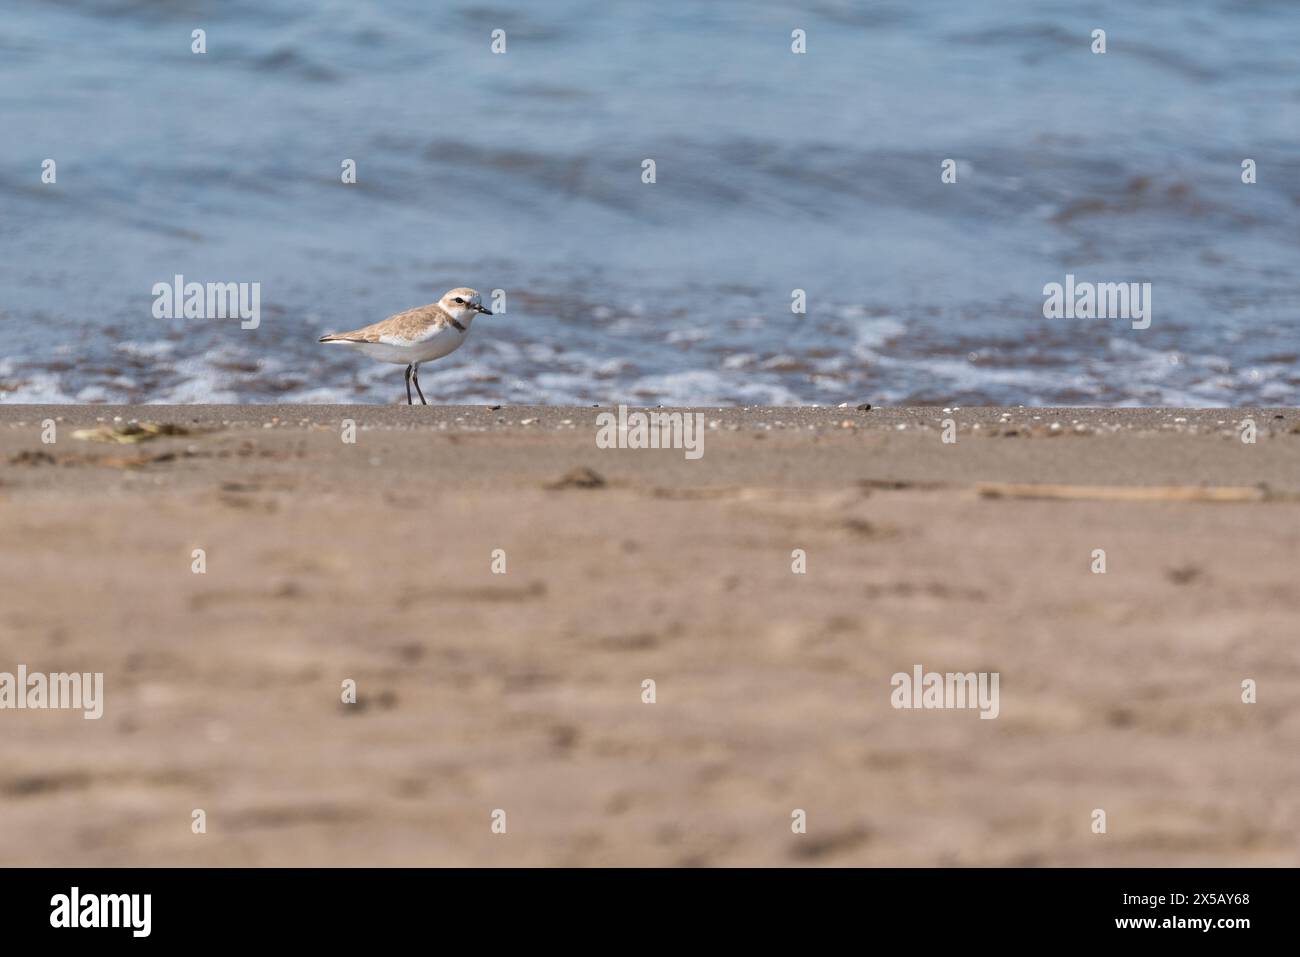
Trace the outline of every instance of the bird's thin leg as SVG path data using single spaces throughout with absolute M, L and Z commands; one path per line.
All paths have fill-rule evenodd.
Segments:
M 405 376 L 406 388 L 408 399 L 408 405 L 413 405 L 411 393 L 411 380 L 413 372 L 413 365 L 408 364 L 405 371 Z
M 424 405 L 428 404 L 423 394 L 418 381 L 418 363 L 413 364 L 412 379 L 413 380 L 417 391 Z

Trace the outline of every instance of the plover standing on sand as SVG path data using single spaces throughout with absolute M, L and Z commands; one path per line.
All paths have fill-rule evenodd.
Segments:
M 479 292 L 462 287 L 446 292 L 438 302 L 399 313 L 381 321 L 351 332 L 323 336 L 319 341 L 323 343 L 344 343 L 373 358 L 386 362 L 406 365 L 406 386 L 408 405 L 412 404 L 411 385 L 413 380 L 423 404 L 428 404 L 418 383 L 418 368 L 421 363 L 442 357 L 456 350 L 466 340 L 473 318 L 478 314 L 493 315 L 481 302 Z

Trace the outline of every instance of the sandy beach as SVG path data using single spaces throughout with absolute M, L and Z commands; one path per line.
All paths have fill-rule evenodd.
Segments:
M 1300 410 L 704 408 L 704 456 L 689 461 L 681 450 L 597 449 L 595 408 L 450 406 L 56 406 L 0 406 L 0 671 L 103 672 L 104 717 L 86 721 L 79 711 L 1 710 L 0 863 L 8 865 L 1293 865 L 1300 863 L 1300 587 Z M 1001 704 L 995 721 L 968 710 L 900 710 L 890 706 L 891 675 L 913 669 L 1000 674 Z M 1258 703 L 1242 703 L 1243 680 L 1257 682 Z M 794 810 L 806 811 L 807 834 L 791 833 Z M 1106 811 L 1107 833 L 1093 834 L 1093 810 Z M 195 808 L 206 812 L 206 834 L 191 831 Z M 492 832 L 495 810 L 506 811 L 506 834 Z M 347 680 L 356 681 L 357 703 L 340 700 Z M 1249 418 L 1258 440 L 1240 441 Z

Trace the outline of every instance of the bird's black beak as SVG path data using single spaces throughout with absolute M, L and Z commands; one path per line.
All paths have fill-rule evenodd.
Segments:
M 492 316 L 493 314 L 490 310 L 480 304 L 474 304 L 473 308 L 478 312 L 485 315 Z

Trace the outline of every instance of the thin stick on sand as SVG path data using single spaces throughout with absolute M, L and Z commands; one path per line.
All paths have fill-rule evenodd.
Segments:
M 977 486 L 978 493 L 985 498 L 1049 499 L 1060 500 L 1206 502 L 1256 502 L 1266 500 L 1270 497 L 1266 488 L 1249 486 L 1104 486 L 1049 484 L 984 483 Z

